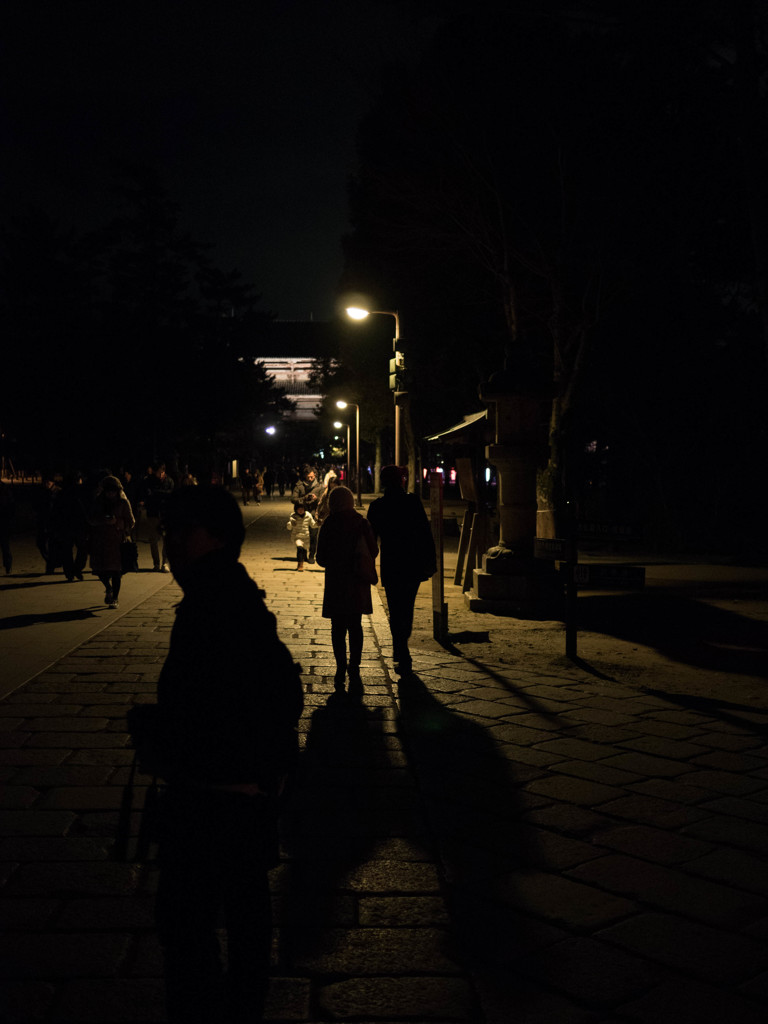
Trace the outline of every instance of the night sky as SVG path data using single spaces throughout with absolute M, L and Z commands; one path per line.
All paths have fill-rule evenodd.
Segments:
M 174 0 L 120 4 L 105 0 L 11 0 L 3 6 L 0 59 L 3 159 L 0 220 L 33 202 L 78 231 L 98 224 L 115 207 L 109 195 L 112 161 L 128 160 L 157 169 L 171 199 L 179 205 L 181 223 L 197 241 L 214 243 L 213 258 L 224 271 L 236 267 L 262 297 L 262 304 L 283 319 L 327 319 L 334 314 L 334 292 L 341 269 L 340 237 L 347 229 L 346 182 L 355 165 L 354 130 L 376 94 L 380 65 L 419 44 L 396 5 L 368 0 L 225 0 L 193 3 Z

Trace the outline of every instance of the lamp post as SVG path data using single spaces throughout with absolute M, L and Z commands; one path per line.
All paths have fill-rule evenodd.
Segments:
M 350 426 L 348 421 L 345 425 L 340 421 L 335 421 L 333 425 L 335 429 L 342 429 L 346 424 L 346 482 L 349 482 L 350 472 Z
M 360 409 L 358 404 L 340 400 L 336 402 L 337 408 L 342 409 L 352 406 L 356 409 L 356 464 L 357 486 L 357 508 L 362 507 L 361 486 L 360 461 Z
M 346 313 L 353 320 L 363 320 L 371 314 L 392 316 L 395 320 L 395 336 L 393 342 L 393 361 L 397 370 L 401 356 L 397 349 L 400 341 L 399 316 L 398 311 L 385 311 L 369 310 L 359 307 L 346 307 Z M 400 392 L 395 387 L 394 394 L 395 420 L 395 464 L 400 466 L 400 406 L 398 401 Z

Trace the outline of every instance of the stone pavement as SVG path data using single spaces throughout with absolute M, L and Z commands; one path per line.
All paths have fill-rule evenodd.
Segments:
M 673 660 L 645 686 L 638 643 L 638 672 L 610 671 L 610 652 L 627 638 L 605 636 L 606 661 L 598 665 L 565 661 L 561 624 L 543 621 L 523 630 L 517 620 L 466 612 L 459 590 L 446 583 L 450 633 L 442 646 L 433 639 L 429 587 L 421 587 L 413 645 L 415 676 L 403 682 L 393 674 L 385 610 L 379 600 L 365 627 L 362 701 L 333 695 L 330 628 L 319 616 L 323 575 L 317 566 L 297 574 L 284 525 L 289 503 L 276 501 L 244 510 L 250 523 L 243 561 L 266 592 L 282 636 L 304 668 L 306 696 L 299 786 L 284 824 L 283 859 L 273 875 L 276 922 L 269 1020 L 294 1022 L 522 1024 L 763 1022 L 768 1008 L 768 756 L 764 650 L 752 642 L 747 661 L 722 662 L 704 697 L 682 691 Z M 151 701 L 180 592 L 171 579 L 145 573 L 127 577 L 117 613 L 94 604 L 93 583 L 63 585 L 47 577 L 23 577 L 35 590 L 40 617 L 80 602 L 94 621 L 89 632 L 2 700 L 0 844 L 3 882 L 0 1021 L 6 1022 L 163 1022 L 160 958 L 150 916 L 155 867 L 110 860 L 118 807 L 132 756 L 123 717 L 133 701 Z M 14 616 L 14 590 L 0 589 L 1 620 Z M 728 669 L 742 694 L 748 679 L 749 702 L 730 699 Z

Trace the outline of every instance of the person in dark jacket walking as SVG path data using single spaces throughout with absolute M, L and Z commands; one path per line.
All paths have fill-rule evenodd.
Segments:
M 62 488 L 54 502 L 52 512 L 52 534 L 55 538 L 55 544 L 60 554 L 64 573 L 68 581 L 83 580 L 83 572 L 88 560 L 88 526 L 87 517 L 90 498 L 81 473 L 77 472 L 66 479 Z
M 381 576 L 387 600 L 394 659 L 402 676 L 412 671 L 412 659 L 408 644 L 412 632 L 415 600 L 421 582 L 429 580 L 436 570 L 436 553 L 428 519 L 418 496 L 405 492 L 402 470 L 395 465 L 382 468 L 380 479 L 384 489 L 383 497 L 374 500 L 369 506 L 367 518 L 381 546 Z
M 159 463 L 142 481 L 141 497 L 146 513 L 146 524 L 147 538 L 149 542 L 154 571 L 168 572 L 168 564 L 165 543 L 160 528 L 160 519 L 164 504 L 168 497 L 174 491 L 174 482 L 167 474 L 165 464 Z
M 362 615 L 372 613 L 371 585 L 376 582 L 374 563 L 378 550 L 370 525 L 354 508 L 354 494 L 347 488 L 339 485 L 330 493 L 328 515 L 319 531 L 317 550 L 317 561 L 325 570 L 322 616 L 331 619 L 331 640 L 336 663 L 335 684 L 337 689 L 343 689 L 345 677 L 348 670 L 351 690 L 361 690 L 360 668 L 363 642 Z M 347 657 L 347 635 L 349 639 L 349 657 Z
M 0 550 L 2 554 L 3 565 L 6 575 L 12 575 L 12 553 L 10 543 L 11 526 L 15 512 L 15 502 L 11 487 L 0 480 Z
M 87 516 L 91 568 L 105 587 L 105 602 L 112 610 L 117 608 L 123 572 L 122 557 L 122 545 L 125 538 L 129 536 L 135 522 L 132 510 L 118 478 L 109 474 L 101 482 Z
M 168 782 L 160 814 L 159 877 L 156 907 L 157 930 L 164 953 L 168 1020 L 172 1024 L 253 1024 L 261 1020 L 267 990 L 271 939 L 269 871 L 278 861 L 278 811 L 286 780 L 294 770 L 298 752 L 297 723 L 304 703 L 299 668 L 278 636 L 275 617 L 264 604 L 264 596 L 238 559 L 245 532 L 237 500 L 220 486 L 181 487 L 166 500 L 161 517 L 171 570 L 183 591 L 171 636 L 169 652 L 160 675 L 154 739 L 143 751 L 141 736 L 134 735 L 140 765 Z M 227 972 L 223 972 L 216 930 L 221 912 L 227 931 Z

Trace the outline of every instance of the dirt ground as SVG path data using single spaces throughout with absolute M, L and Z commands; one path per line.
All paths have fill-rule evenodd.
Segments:
M 467 610 L 462 588 L 453 584 L 458 541 L 447 537 L 444 556 L 444 588 L 449 620 L 446 645 L 461 657 L 510 671 L 532 672 L 555 681 L 589 679 L 593 684 L 602 680 L 611 690 L 617 685 L 675 694 L 743 708 L 768 709 L 768 568 L 705 564 L 698 561 L 634 561 L 646 567 L 646 586 L 635 592 L 580 590 L 577 605 L 577 659 L 565 655 L 565 621 L 520 618 Z M 431 586 L 423 583 L 419 595 L 413 641 L 435 645 Z

